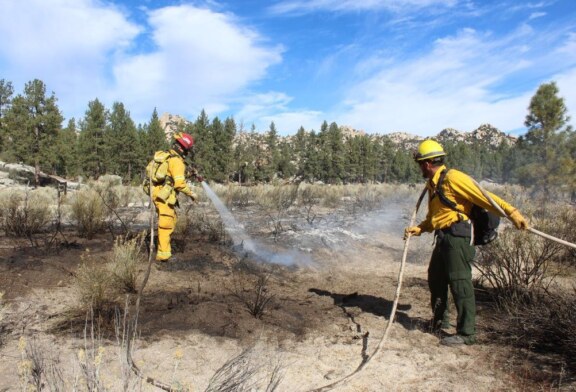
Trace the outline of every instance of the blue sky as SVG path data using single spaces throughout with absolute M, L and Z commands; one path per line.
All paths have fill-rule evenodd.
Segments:
M 576 0 L 304 0 L 182 1 L 160 0 L 0 0 L 0 79 L 12 82 L 16 93 L 22 93 L 25 83 L 37 78 L 45 82 L 49 93 L 54 92 L 64 117 L 82 119 L 90 101 L 99 98 L 109 109 L 115 101 L 123 102 L 137 124 L 148 122 L 154 108 L 194 120 L 203 108 L 210 118 L 231 116 L 248 131 L 253 123 L 258 131 L 266 131 L 273 120 L 280 134 L 294 134 L 300 126 L 317 131 L 324 120 L 373 133 L 406 132 L 422 136 L 435 135 L 446 127 L 468 132 L 487 122 L 508 133 L 521 135 L 529 101 L 540 84 L 556 81 L 571 116 L 576 116 Z

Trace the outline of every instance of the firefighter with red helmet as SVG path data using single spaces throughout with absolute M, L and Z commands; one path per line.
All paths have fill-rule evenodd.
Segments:
M 158 246 L 156 258 L 157 262 L 167 262 L 172 258 L 171 245 L 171 237 L 176 225 L 177 215 L 175 209 L 178 194 L 182 193 L 191 198 L 192 202 L 196 200 L 197 196 L 191 189 L 186 181 L 186 166 L 185 157 L 192 151 L 194 144 L 194 139 L 190 134 L 184 133 L 176 133 L 174 136 L 174 141 L 167 155 L 167 165 L 165 179 L 162 183 L 153 183 L 152 194 L 152 198 L 155 205 L 158 216 Z

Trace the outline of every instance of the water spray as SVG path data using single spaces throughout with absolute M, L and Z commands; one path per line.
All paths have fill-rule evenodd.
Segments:
M 249 255 L 258 261 L 276 264 L 289 265 L 303 264 L 310 265 L 312 261 L 311 257 L 296 250 L 283 251 L 279 253 L 268 249 L 265 245 L 252 239 L 246 232 L 244 228 L 235 218 L 229 210 L 207 183 L 202 180 L 201 184 L 207 196 L 213 203 L 220 215 L 226 230 L 233 242 L 233 249 L 246 255 Z

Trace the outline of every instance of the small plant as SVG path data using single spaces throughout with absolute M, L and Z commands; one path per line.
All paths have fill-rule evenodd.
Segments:
M 83 380 L 87 391 L 102 391 L 106 390 L 102 384 L 100 372 L 103 359 L 106 351 L 101 342 L 101 337 L 96 335 L 94 323 L 94 314 L 93 309 L 89 309 L 87 313 L 90 317 L 87 316 L 85 323 L 84 334 L 84 347 L 79 350 L 77 354 L 77 358 L 81 371 Z
M 131 239 L 121 237 L 117 237 L 114 246 L 110 265 L 112 276 L 112 284 L 119 292 L 126 293 L 135 293 L 137 290 L 137 282 L 141 265 L 146 261 L 146 257 L 142 251 L 145 235 L 143 233 Z
M 92 309 L 94 313 L 99 314 L 105 311 L 109 310 L 109 305 L 112 301 L 110 297 L 114 295 L 113 282 L 109 269 L 98 265 L 90 265 L 85 262 L 77 269 L 75 280 L 80 302 L 82 309 L 87 310 Z
M 272 392 L 277 389 L 283 378 L 283 367 L 280 361 L 276 360 L 271 360 L 252 346 L 245 349 L 238 355 L 230 359 L 221 367 L 216 372 L 212 377 L 205 392 L 240 392 L 259 391 Z
M 303 206 L 305 213 L 307 221 L 311 226 L 317 218 L 317 215 L 314 210 L 317 205 L 321 203 L 321 195 L 317 187 L 311 186 L 310 185 L 301 187 L 301 190 L 299 194 L 299 204 Z
M 236 284 L 232 292 L 233 296 L 240 300 L 245 307 L 246 307 L 250 314 L 256 318 L 261 319 L 268 305 L 274 296 L 270 291 L 268 285 L 271 274 L 267 273 L 255 273 L 252 277 L 247 279 L 249 283 L 250 287 L 246 288 L 241 284 Z
M 27 339 L 21 335 L 18 346 L 20 353 L 20 360 L 18 364 L 18 373 L 20 380 L 21 391 L 39 391 L 44 390 L 46 386 L 48 390 L 55 391 L 64 390 L 63 372 L 61 368 L 59 359 L 51 356 L 55 353 L 48 350 L 39 343 L 35 338 Z

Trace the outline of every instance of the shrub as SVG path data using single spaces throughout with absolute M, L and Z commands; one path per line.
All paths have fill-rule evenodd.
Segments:
M 141 264 L 146 261 L 146 257 L 142 251 L 144 239 L 144 233 L 134 238 L 129 239 L 118 237 L 115 242 L 110 263 L 110 267 L 112 275 L 113 286 L 120 292 L 129 293 L 137 293 L 137 281 Z
M 102 231 L 106 226 L 106 220 L 108 216 L 108 211 L 101 196 L 95 189 L 89 188 L 85 188 L 77 192 L 71 203 L 71 219 L 74 221 L 78 228 L 79 234 L 90 239 L 97 233 Z
M 320 190 L 317 186 L 309 185 L 304 185 L 300 187 L 300 191 L 298 195 L 298 202 L 304 209 L 306 216 L 306 220 L 309 224 L 313 224 L 315 219 L 316 221 L 317 215 L 314 211 L 315 207 L 321 202 L 322 196 Z
M 225 204 L 229 207 L 235 207 L 243 209 L 247 207 L 254 202 L 253 197 L 253 193 L 251 188 L 244 186 L 238 186 L 230 185 L 226 194 Z
M 96 315 L 110 309 L 108 305 L 113 302 L 111 297 L 114 296 L 113 283 L 109 269 L 98 265 L 90 265 L 85 262 L 78 268 L 75 277 L 75 281 L 81 307 L 85 311 L 92 310 Z
M 322 206 L 329 208 L 338 208 L 342 204 L 342 200 L 344 193 L 344 188 L 339 186 L 329 185 L 322 187 Z
M 269 283 L 272 272 L 263 271 L 252 265 L 244 264 L 240 264 L 239 268 L 245 268 L 246 272 L 239 272 L 234 281 L 234 287 L 230 291 L 234 297 L 238 299 L 246 308 L 251 315 L 256 318 L 261 319 L 266 309 L 274 297 L 269 288 Z
M 283 222 L 288 210 L 295 202 L 298 196 L 298 185 L 282 185 L 284 186 L 269 187 L 263 197 L 258 199 L 258 203 L 268 217 L 274 239 L 277 240 L 279 235 L 285 231 L 283 224 Z
M 545 360 L 554 363 L 554 367 L 559 368 L 558 363 L 562 363 L 560 374 L 567 369 L 570 377 L 576 374 L 576 358 L 574 354 L 576 350 L 576 287 L 570 291 L 544 292 L 533 293 L 530 299 L 521 302 L 508 299 L 500 300 L 500 313 L 492 316 L 497 318 L 491 324 L 495 339 L 511 345 L 546 355 Z
M 8 196 L 6 201 L 2 202 L 2 206 L 0 209 L 0 223 L 2 228 L 8 236 L 31 238 L 32 235 L 43 231 L 50 222 L 53 215 L 47 199 L 38 193 L 32 193 L 27 191 L 23 194 L 19 193 L 14 193 Z

